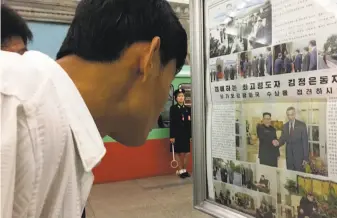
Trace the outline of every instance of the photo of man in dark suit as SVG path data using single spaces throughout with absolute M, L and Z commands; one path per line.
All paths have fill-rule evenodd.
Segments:
M 274 73 L 275 75 L 282 74 L 283 69 L 284 65 L 284 61 L 282 59 L 282 53 L 280 53 L 279 52 L 278 57 L 275 61 L 274 66 Z
M 309 70 L 311 71 L 313 70 L 317 70 L 317 55 L 316 42 L 315 40 L 311 40 L 309 43 L 309 47 L 311 48 L 310 57 L 310 63 Z
M 315 202 L 315 198 L 311 192 L 309 192 L 305 197 L 304 195 L 300 201 L 300 204 L 298 208 L 299 209 L 299 213 L 298 218 L 304 218 L 309 217 L 309 218 L 313 217 L 313 216 L 317 210 L 317 205 L 318 207 L 316 200 Z
M 259 70 L 258 69 L 258 60 L 255 55 L 254 58 L 252 61 L 252 65 L 253 77 L 258 77 Z
M 287 169 L 297 171 L 304 172 L 304 167 L 309 161 L 309 148 L 307 128 L 306 124 L 300 120 L 296 119 L 296 112 L 294 107 L 289 107 L 286 111 L 287 116 L 289 121 L 283 126 L 283 129 L 279 140 L 273 140 L 273 144 L 276 148 L 285 144 L 286 144 L 286 161 Z
M 295 72 L 301 72 L 302 64 L 302 53 L 301 55 L 299 48 L 298 50 L 297 48 L 296 53 L 294 64 Z
M 265 76 L 265 60 L 262 53 L 261 55 L 260 53 L 259 64 L 259 75 L 260 77 Z
M 273 60 L 272 59 L 272 55 L 271 48 L 269 47 L 267 47 L 267 54 L 268 52 L 266 62 L 266 67 L 268 75 L 272 75 L 272 64 Z
M 257 127 L 257 136 L 259 140 L 259 156 L 260 164 L 266 165 L 268 166 L 277 167 L 278 165 L 278 159 L 280 155 L 279 147 L 277 147 L 273 146 L 273 140 L 277 139 L 276 130 L 272 125 L 271 127 L 271 113 L 267 112 L 263 113 L 263 124 L 259 124 Z
M 309 71 L 310 63 L 310 56 L 309 49 L 308 47 L 304 47 L 304 55 L 302 65 L 302 72 L 305 71 Z

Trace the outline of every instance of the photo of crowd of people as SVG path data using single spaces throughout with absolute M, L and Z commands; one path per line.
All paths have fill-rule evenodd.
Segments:
M 318 99 L 307 100 L 288 102 L 277 102 L 273 104 L 262 102 L 256 102 L 242 103 L 242 108 L 239 114 L 240 115 L 239 122 L 246 125 L 246 132 L 237 136 L 242 138 L 241 143 L 237 148 L 239 160 L 261 164 L 272 167 L 276 167 L 305 173 L 328 176 L 328 170 L 326 140 L 326 127 L 325 123 L 326 115 L 326 101 Z
M 273 46 L 273 75 L 278 75 L 287 73 L 312 71 L 317 70 L 317 54 L 318 56 L 316 45 L 316 40 L 303 40 L 301 41 L 291 42 Z
M 213 59 L 213 61 L 210 65 L 210 80 L 211 82 L 220 81 L 224 81 L 233 80 L 237 79 L 237 56 L 235 55 L 228 55 L 220 57 Z
M 322 69 L 337 68 L 337 35 L 336 28 L 337 30 L 337 26 L 336 24 L 331 26 L 331 28 L 326 28 L 325 31 L 320 31 L 317 35 L 318 45 L 319 43 L 318 50 L 318 56 L 319 54 L 318 61 L 318 69 Z
M 260 48 L 252 50 L 247 52 L 243 52 L 239 54 L 240 65 L 239 70 L 239 76 L 242 78 L 257 77 L 261 77 L 268 76 L 272 75 L 272 64 L 273 66 L 271 47 L 263 47 L 265 48 Z
M 241 52 L 269 45 L 271 45 L 272 39 L 272 13 L 270 0 L 240 0 L 238 1 L 230 0 L 223 4 L 217 5 L 209 9 L 210 25 L 210 33 L 209 37 L 210 47 L 210 58 L 218 57 L 219 56 Z

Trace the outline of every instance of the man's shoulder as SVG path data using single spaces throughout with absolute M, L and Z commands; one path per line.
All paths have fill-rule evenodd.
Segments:
M 0 51 L 0 63 L 1 61 L 0 70 L 0 74 L 1 82 L 0 91 L 2 94 L 14 96 L 21 100 L 26 100 L 33 96 L 39 89 L 48 79 L 48 75 L 40 71 L 36 65 L 36 63 L 31 63 L 25 56 L 10 52 Z
M 301 126 L 306 126 L 305 122 L 301 121 L 296 119 L 296 123 Z

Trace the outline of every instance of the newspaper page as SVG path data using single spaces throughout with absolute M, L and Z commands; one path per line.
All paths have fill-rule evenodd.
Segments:
M 207 63 L 206 76 L 208 95 L 207 135 L 209 198 L 221 206 L 230 208 L 248 217 L 271 218 L 337 218 L 337 1 L 323 0 L 208 0 L 205 7 L 206 25 L 205 31 L 206 37 Z

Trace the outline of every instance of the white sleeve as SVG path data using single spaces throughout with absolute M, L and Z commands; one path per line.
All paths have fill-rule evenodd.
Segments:
M 14 97 L 8 96 L 1 93 L 0 100 L 0 119 L 1 127 L 0 125 L 1 157 L 1 217 L 4 218 L 9 218 L 13 217 L 14 195 L 15 186 L 16 168 L 17 146 L 17 119 L 18 121 L 17 112 L 19 101 Z

